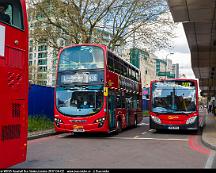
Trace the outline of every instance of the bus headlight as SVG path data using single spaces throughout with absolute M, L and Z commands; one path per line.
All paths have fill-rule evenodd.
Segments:
M 99 118 L 95 120 L 95 123 L 98 123 L 98 128 L 102 127 L 104 123 L 104 121 L 107 119 L 104 117 L 100 118 Z
M 155 116 L 151 116 L 152 119 L 155 123 L 160 124 L 161 124 L 161 120 L 157 117 Z
M 186 124 L 190 124 L 194 123 L 197 117 L 198 116 L 192 116 L 194 117 L 190 117 L 186 122 Z
M 95 119 L 95 123 L 103 122 L 107 119 L 105 117 L 101 117 L 103 118 L 100 118 L 96 120 Z
M 54 118 L 55 123 L 57 127 L 60 127 L 60 124 L 63 124 L 63 121 L 62 120 L 58 118 Z

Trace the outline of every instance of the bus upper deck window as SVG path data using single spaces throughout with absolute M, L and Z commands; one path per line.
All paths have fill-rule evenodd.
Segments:
M 24 29 L 23 26 L 23 17 L 21 5 L 19 1 L 13 1 L 11 0 L 10 2 L 6 1 L 8 2 L 0 2 L 0 20 L 5 23 L 20 29 Z M 1 6 L 5 7 L 5 9 L 1 11 Z

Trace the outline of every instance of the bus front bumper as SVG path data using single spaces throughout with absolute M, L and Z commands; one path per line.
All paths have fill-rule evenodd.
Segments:
M 189 124 L 184 124 L 178 125 L 180 124 L 175 124 L 175 122 L 174 120 L 172 124 L 159 124 L 155 122 L 151 119 L 151 116 L 150 118 L 150 129 L 163 130 L 161 129 L 174 130 L 198 130 L 199 128 L 199 122 L 198 124 L 199 119 L 197 118 L 193 123 Z
M 101 127 L 97 124 L 99 123 L 96 123 L 92 124 L 60 124 L 58 127 L 55 123 L 55 130 L 56 132 L 60 132 L 77 133 L 92 133 L 97 132 L 108 133 L 109 131 L 106 125 L 107 124 L 103 124 Z

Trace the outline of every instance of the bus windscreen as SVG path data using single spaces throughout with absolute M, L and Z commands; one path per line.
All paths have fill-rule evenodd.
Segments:
M 188 113 L 195 112 L 196 110 L 196 88 L 194 83 L 193 82 L 181 81 L 173 81 L 175 82 L 169 81 L 166 81 L 162 82 L 157 82 L 153 83 L 152 88 L 152 111 L 158 113 Z
M 99 48 L 101 47 L 93 46 L 74 46 L 76 47 L 71 47 L 66 49 L 62 51 L 60 55 L 59 66 L 58 70 L 59 72 L 69 70 L 78 70 L 93 69 L 97 69 L 104 68 L 104 60 L 103 49 Z
M 99 85 L 100 86 L 87 86 L 83 88 L 84 87 L 73 87 L 73 89 L 66 87 L 58 87 L 56 90 L 56 105 L 58 110 L 62 113 L 69 116 L 85 116 L 94 114 L 100 111 L 103 103 L 103 86 Z

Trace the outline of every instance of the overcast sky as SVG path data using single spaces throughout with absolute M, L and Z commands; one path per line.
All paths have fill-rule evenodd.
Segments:
M 167 54 L 168 59 L 172 59 L 172 63 L 179 63 L 180 69 L 180 74 L 185 74 L 187 78 L 191 78 L 195 79 L 195 77 L 191 67 L 191 59 L 190 52 L 185 34 L 182 23 L 179 23 L 177 28 L 176 29 L 176 33 L 177 37 L 173 40 L 174 44 L 174 48 L 169 50 L 164 50 L 155 52 L 155 55 L 159 57 L 157 58 L 163 58 L 165 59 Z M 171 52 L 175 53 L 174 54 L 168 55 Z

